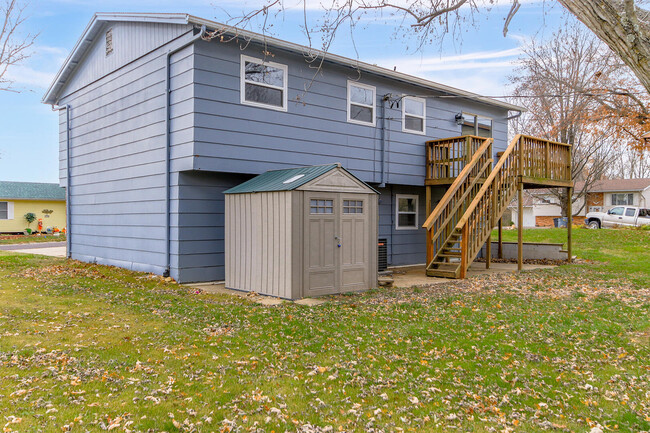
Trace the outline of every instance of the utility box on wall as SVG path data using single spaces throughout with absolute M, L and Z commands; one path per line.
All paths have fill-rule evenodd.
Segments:
M 225 191 L 225 251 L 226 287 L 234 289 L 290 299 L 367 290 L 377 286 L 377 191 L 358 179 L 338 164 L 325 165 L 270 171 Z

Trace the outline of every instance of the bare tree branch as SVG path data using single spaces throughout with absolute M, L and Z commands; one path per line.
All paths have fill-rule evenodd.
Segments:
M 20 30 L 24 27 L 26 19 L 25 14 L 25 6 L 18 4 L 17 0 L 0 0 L 0 17 L 3 21 L 0 31 L 0 90 L 9 91 L 15 91 L 12 87 L 13 82 L 7 75 L 8 70 L 19 64 L 31 56 L 29 49 L 33 44 L 37 35 L 29 33 L 23 36 L 20 35 Z

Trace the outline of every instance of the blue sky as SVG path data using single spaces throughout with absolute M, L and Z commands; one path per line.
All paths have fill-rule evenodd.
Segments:
M 170 0 L 105 0 L 99 1 L 71 0 L 33 0 L 29 6 L 28 31 L 39 33 L 31 59 L 9 72 L 19 93 L 0 91 L 0 180 L 58 182 L 58 115 L 40 102 L 45 90 L 95 12 L 181 12 L 224 22 L 231 16 L 238 16 L 247 8 L 255 7 L 261 0 L 241 1 L 188 0 L 181 2 Z M 395 32 L 396 21 L 390 17 L 362 19 L 354 31 L 352 44 L 349 28 L 343 28 L 330 51 L 415 75 L 489 96 L 507 95 L 507 76 L 512 73 L 522 42 L 530 38 L 545 38 L 565 22 L 562 8 L 540 0 L 526 0 L 510 25 L 507 38 L 502 35 L 503 21 L 509 9 L 508 0 L 500 0 L 503 6 L 496 5 L 489 14 L 480 14 L 475 27 L 467 25 L 459 38 L 447 37 L 442 44 L 433 44 L 417 49 L 417 41 Z M 272 18 L 272 35 L 306 45 L 307 39 L 300 29 L 303 18 L 303 9 L 290 9 Z M 308 9 L 308 17 L 317 17 L 318 11 Z M 309 4 L 318 5 L 317 0 L 310 0 Z

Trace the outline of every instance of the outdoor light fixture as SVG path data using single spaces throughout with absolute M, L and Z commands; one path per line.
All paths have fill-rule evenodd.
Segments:
M 465 120 L 463 114 L 461 113 L 459 113 L 455 115 L 455 121 L 457 125 L 461 125 L 463 124 Z

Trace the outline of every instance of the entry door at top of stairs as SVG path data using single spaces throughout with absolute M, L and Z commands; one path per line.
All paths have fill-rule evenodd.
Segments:
M 303 296 L 314 296 L 341 293 L 369 288 L 370 244 L 370 219 L 369 198 L 367 194 L 332 193 L 328 192 L 305 192 L 304 203 L 304 253 L 305 267 Z

